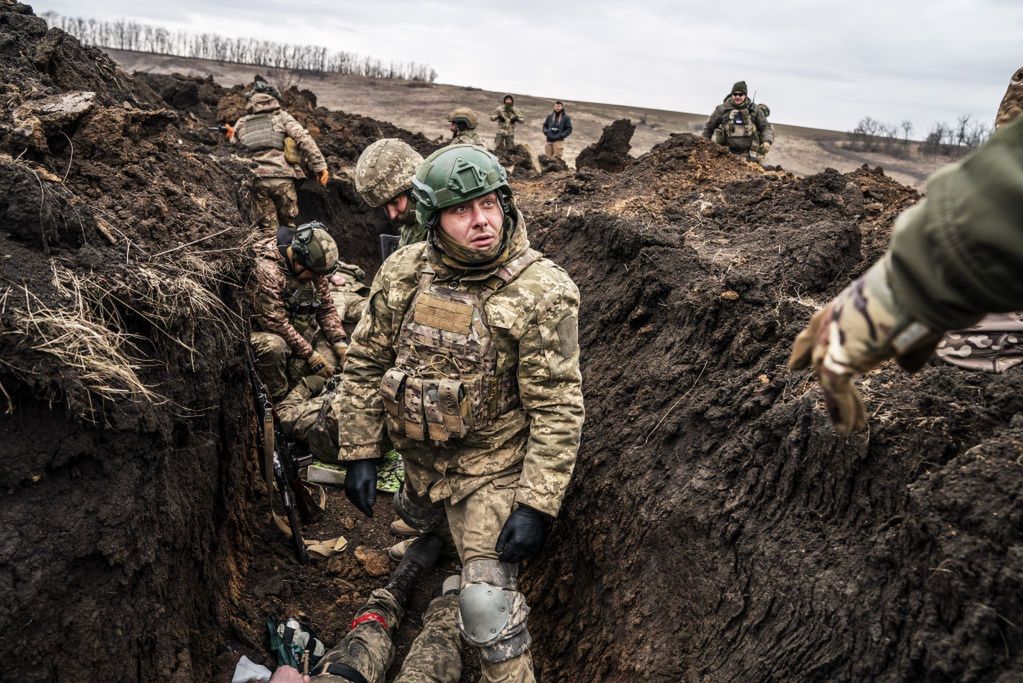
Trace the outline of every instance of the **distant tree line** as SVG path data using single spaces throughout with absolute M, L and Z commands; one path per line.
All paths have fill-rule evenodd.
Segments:
M 992 134 L 992 126 L 973 120 L 970 114 L 966 114 L 958 117 L 956 124 L 952 125 L 942 122 L 934 124 L 920 147 L 921 154 L 936 155 L 960 156 L 981 145 Z M 902 158 L 910 155 L 911 137 L 914 125 L 909 121 L 904 121 L 898 126 L 876 120 L 868 116 L 860 120 L 856 127 L 847 134 L 847 147 L 858 151 L 879 152 Z
M 211 33 L 172 32 L 160 27 L 126 20 L 108 21 L 66 17 L 49 10 L 41 15 L 51 28 L 59 28 L 79 39 L 83 44 L 109 48 L 247 64 L 276 69 L 287 69 L 315 73 L 336 73 L 369 77 L 429 82 L 434 82 L 438 74 L 428 65 L 411 62 L 385 64 L 380 60 L 343 51 L 329 51 L 324 47 L 281 43 L 250 38 L 231 38 Z

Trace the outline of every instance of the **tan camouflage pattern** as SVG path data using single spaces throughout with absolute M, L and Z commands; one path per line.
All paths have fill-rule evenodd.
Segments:
M 995 125 L 996 129 L 1009 123 L 1019 117 L 1023 110 L 1023 66 L 1013 74 L 1006 92 L 1001 102 L 996 116 Z
M 496 153 L 501 153 L 509 151 L 515 147 L 515 143 L 514 132 L 508 131 L 499 131 L 495 134 L 494 151 Z
M 557 514 L 574 466 L 584 416 L 577 335 L 579 294 L 569 276 L 553 262 L 541 258 L 486 299 L 485 311 L 496 351 L 495 376 L 517 376 L 520 404 L 501 414 L 488 426 L 434 448 L 428 442 L 392 434 L 394 447 L 410 462 L 443 476 L 429 493 L 434 502 L 449 498 L 455 504 L 486 482 L 510 474 L 516 475 L 515 500 L 553 516 Z M 386 417 L 380 387 L 386 372 L 395 366 L 403 320 L 427 264 L 436 272 L 436 283 L 451 283 L 454 292 L 480 292 L 496 271 L 463 271 L 447 267 L 433 247 L 423 242 L 399 250 L 384 263 L 373 282 L 369 302 L 352 338 L 341 391 L 341 410 L 345 418 L 341 427 L 339 459 L 343 461 L 380 457 Z M 507 256 L 515 257 L 529 248 L 524 221 L 520 212 Z M 423 370 L 439 361 L 423 358 Z
M 331 463 L 336 462 L 338 425 L 335 392 L 324 390 L 325 382 L 320 376 L 303 376 L 276 406 L 283 432 L 289 439 L 307 446 L 310 452 L 316 459 Z
M 371 207 L 380 207 L 390 202 L 401 193 L 410 189 L 418 166 L 423 161 L 423 157 L 404 141 L 394 138 L 385 138 L 372 143 L 361 154 L 356 164 L 355 173 L 355 183 L 357 191 Z
M 740 107 L 733 104 L 729 95 L 722 104 L 716 107 L 705 123 L 702 136 L 729 147 L 731 152 L 744 153 L 757 148 L 764 142 L 774 143 L 774 127 L 768 120 L 765 105 L 751 105 L 749 98 Z M 743 115 L 743 125 L 736 124 L 735 118 L 740 111 Z
M 966 369 L 997 373 L 1005 372 L 1023 362 L 1023 311 L 1001 314 L 991 314 L 982 319 L 979 323 L 967 329 L 947 333 L 938 346 L 936 352 L 941 359 L 949 363 Z
M 310 329 L 317 325 L 329 342 L 333 344 L 346 338 L 342 323 L 331 297 L 327 277 L 317 275 L 307 282 L 299 281 L 288 268 L 276 245 L 276 237 L 259 242 L 254 270 L 255 290 L 255 314 L 254 327 L 259 331 L 273 333 L 283 338 L 292 354 L 304 360 L 313 353 Z
M 413 642 L 398 675 L 393 683 L 457 683 L 461 677 L 461 639 L 456 624 L 458 609 L 458 595 L 448 595 L 433 599 L 423 617 L 423 629 Z
M 351 683 L 345 677 L 325 673 L 332 663 L 341 662 L 357 670 L 371 683 L 382 683 L 394 656 L 393 634 L 398 627 L 404 612 L 387 589 L 378 589 L 373 591 L 365 606 L 357 613 L 356 617 L 372 612 L 384 617 L 389 629 L 376 621 L 366 621 L 348 633 L 340 644 L 329 650 L 311 672 L 313 681 L 320 683 Z M 432 600 L 423 618 L 423 629 L 414 641 L 394 683 L 457 683 L 461 676 L 460 638 L 454 625 L 458 602 L 456 596 L 445 596 Z
M 469 130 L 477 129 L 478 123 L 478 118 L 475 112 L 471 109 L 464 107 L 460 107 L 453 110 L 449 115 L 447 120 L 452 123 L 457 119 L 461 119 L 465 121 Z
M 462 565 L 462 587 L 475 583 L 488 583 L 506 589 L 512 609 L 508 625 L 500 637 L 480 650 L 482 667 L 481 681 L 533 681 L 532 662 L 528 649 L 530 640 L 527 628 L 528 605 L 525 596 L 517 590 L 518 565 L 500 564 L 495 547 L 500 531 L 515 506 L 519 474 L 513 471 L 495 478 L 483 479 L 479 487 L 457 502 L 450 499 L 443 500 L 447 523 Z M 410 497 L 422 501 L 434 498 L 436 490 L 445 488 L 445 479 L 440 472 L 406 460 L 405 488 L 411 488 Z M 457 622 L 460 631 L 462 627 L 460 615 Z M 509 657 L 508 651 L 514 651 L 517 656 Z M 527 652 L 519 654 L 524 646 Z
M 283 178 L 260 178 L 253 183 L 252 190 L 253 214 L 262 233 L 266 237 L 275 236 L 277 229 L 282 225 L 293 226 L 299 213 L 297 196 L 294 180 Z
M 490 120 L 498 122 L 498 130 L 495 136 L 494 152 L 504 152 L 510 150 L 515 146 L 514 135 L 514 126 L 518 123 L 524 122 L 524 118 L 518 110 L 514 106 L 510 107 L 502 104 L 491 113 Z
M 485 142 L 480 136 L 476 130 L 464 130 L 454 135 L 449 143 L 450 145 L 463 144 L 469 144 L 478 146 L 487 149 L 487 146 Z
M 253 350 L 254 360 L 254 367 L 259 378 L 265 386 L 272 400 L 277 400 L 286 394 L 289 388 L 288 365 L 289 348 L 284 339 L 278 335 L 264 332 L 253 332 L 250 336 L 250 342 Z
M 343 322 L 354 324 L 358 322 L 361 317 L 362 311 L 369 294 L 369 287 L 365 281 L 365 272 L 358 266 L 339 261 L 338 267 L 334 274 L 328 278 L 332 300 Z
M 317 173 L 327 168 L 326 162 L 316 143 L 308 132 L 289 114 L 280 108 L 280 104 L 273 96 L 263 93 L 256 93 L 249 101 L 247 107 L 248 114 L 240 118 L 234 125 L 235 131 L 232 141 L 236 142 L 245 136 L 245 126 L 252 115 L 268 112 L 272 112 L 271 121 L 274 130 L 291 138 L 297 145 L 302 159 L 311 172 Z M 270 149 L 250 153 L 253 174 L 261 178 L 279 178 L 302 179 L 306 176 L 301 167 L 288 162 L 283 149 Z

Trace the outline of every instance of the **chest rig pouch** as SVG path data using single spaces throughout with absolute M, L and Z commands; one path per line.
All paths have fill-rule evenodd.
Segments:
M 485 304 L 490 296 L 513 280 L 541 255 L 531 249 L 507 263 L 483 283 L 473 283 L 471 290 L 435 283 L 433 269 L 426 266 L 401 325 L 395 366 L 385 373 L 380 386 L 389 432 L 417 440 L 444 443 L 491 425 L 497 417 L 520 405 L 515 368 L 498 373 L 496 339 L 487 319 Z
M 263 151 L 272 149 L 279 150 L 285 150 L 285 133 L 274 129 L 271 112 L 251 114 L 245 121 L 238 135 L 238 142 L 253 151 Z
M 733 109 L 729 112 L 727 120 L 724 126 L 726 138 L 734 138 L 753 137 L 756 133 L 756 128 L 752 118 L 752 111 L 746 108 L 741 109 Z
M 322 302 L 313 284 L 308 282 L 303 282 L 290 277 L 281 294 L 284 307 L 288 314 L 293 326 L 303 335 L 312 326 L 315 312 Z

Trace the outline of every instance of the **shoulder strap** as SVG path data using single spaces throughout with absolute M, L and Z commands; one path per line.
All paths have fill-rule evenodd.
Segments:
M 485 283 L 491 294 L 511 282 L 515 279 L 527 268 L 542 257 L 542 253 L 536 250 L 529 248 L 518 256 L 508 261 L 495 272 Z

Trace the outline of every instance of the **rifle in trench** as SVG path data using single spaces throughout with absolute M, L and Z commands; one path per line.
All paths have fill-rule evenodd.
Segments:
M 300 475 L 301 464 L 294 454 L 292 444 L 284 437 L 278 416 L 264 384 L 258 377 L 250 356 L 247 363 L 261 425 L 261 433 L 264 456 L 263 466 L 270 498 L 271 513 L 277 526 L 292 537 L 296 557 L 301 564 L 309 563 L 308 550 L 302 536 L 301 523 L 313 523 L 322 516 L 322 507 L 317 504 Z M 286 524 L 273 509 L 273 490 L 275 484 L 287 519 Z

